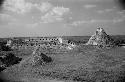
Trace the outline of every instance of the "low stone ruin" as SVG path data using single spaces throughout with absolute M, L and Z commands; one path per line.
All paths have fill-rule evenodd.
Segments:
M 114 42 L 114 40 L 108 35 L 106 33 L 103 28 L 97 28 L 97 29 L 94 35 L 92 35 L 88 42 L 87 41 L 86 45 L 95 45 L 101 48 L 104 47 L 111 47 L 115 45 Z
M 52 62 L 52 58 L 45 55 L 46 54 L 41 53 L 38 46 L 36 47 L 35 48 L 35 49 L 32 54 L 32 59 L 31 57 L 32 62 L 31 60 L 32 65 L 40 65 L 45 63 L 49 63 Z

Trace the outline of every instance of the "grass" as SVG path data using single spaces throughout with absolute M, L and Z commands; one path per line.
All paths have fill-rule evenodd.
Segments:
M 51 79 L 54 79 L 59 80 L 67 82 L 121 82 L 124 80 L 125 72 L 125 50 L 124 48 L 116 47 L 118 48 L 106 49 L 96 49 L 95 47 L 91 46 L 86 46 L 82 45 L 72 50 L 68 51 L 66 50 L 58 50 L 52 51 L 54 50 L 49 50 L 49 53 L 45 54 L 53 59 L 53 62 L 41 65 L 32 66 L 30 63 L 32 56 L 29 55 L 18 65 L 13 66 L 3 71 L 3 73 L 7 74 L 9 76 L 7 77 L 16 78 L 22 79 L 25 78 L 32 78 L 44 80 L 45 78 L 53 80 Z M 62 52 L 66 51 L 63 54 Z M 56 53 L 57 51 L 58 53 Z M 61 53 L 59 53 L 60 51 Z M 35 82 L 37 82 L 36 80 Z

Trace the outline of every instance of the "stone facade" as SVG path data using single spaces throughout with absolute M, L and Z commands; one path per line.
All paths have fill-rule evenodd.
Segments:
M 70 41 L 70 43 L 68 40 L 64 40 L 60 37 L 34 37 L 32 38 L 26 38 L 22 40 L 21 41 L 17 39 L 15 40 L 13 39 L 12 41 L 11 39 L 11 44 L 8 45 L 11 45 L 12 50 L 13 49 L 28 49 L 26 48 L 31 49 L 35 47 L 38 46 L 42 48 L 60 48 L 58 47 L 63 48 L 67 46 L 63 46 L 64 44 L 68 46 L 73 48 L 74 46 L 75 48 L 75 43 Z M 10 40 L 8 40 L 8 44 L 9 42 Z
M 36 38 L 29 38 L 25 39 L 25 42 L 30 43 L 37 43 L 50 42 L 55 42 L 62 43 L 62 38 L 54 37 L 44 37 L 38 38 L 34 37 Z

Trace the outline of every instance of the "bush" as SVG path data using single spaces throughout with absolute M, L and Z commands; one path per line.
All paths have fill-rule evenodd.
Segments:
M 5 64 L 7 67 L 18 63 L 19 63 L 20 60 L 21 62 L 22 58 L 16 57 L 13 53 L 9 53 L 5 55 L 6 56 L 2 58 L 2 56 L 0 59 L 4 65 Z
M 11 48 L 8 46 L 6 46 L 6 42 L 0 42 L 0 51 L 11 51 Z
M 48 63 L 52 61 L 52 58 L 45 55 L 46 54 L 41 53 L 42 59 L 44 62 Z

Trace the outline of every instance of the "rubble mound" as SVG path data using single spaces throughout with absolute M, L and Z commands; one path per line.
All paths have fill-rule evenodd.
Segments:
M 103 28 L 97 28 L 97 29 L 94 35 L 92 35 L 88 42 L 87 41 L 86 45 L 95 45 L 102 48 L 103 47 L 113 47 L 115 44 L 113 39 L 108 35 L 106 33 Z
M 49 57 L 43 53 L 41 53 L 38 47 L 33 51 L 31 61 L 32 65 L 40 65 L 44 63 L 48 63 L 52 62 L 52 58 L 50 57 Z

